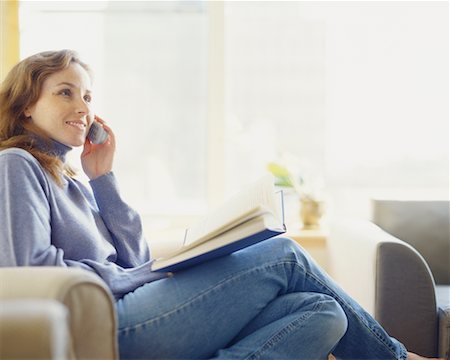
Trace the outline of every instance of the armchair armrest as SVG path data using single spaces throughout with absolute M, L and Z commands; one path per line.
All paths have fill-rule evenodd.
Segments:
M 391 235 L 370 221 L 354 219 L 348 220 L 341 219 L 331 224 L 329 242 L 331 265 L 331 274 L 340 285 L 371 314 L 376 318 L 389 334 L 404 343 L 408 350 L 419 353 L 425 356 L 437 356 L 438 315 L 435 286 L 432 274 L 427 264 L 421 255 L 411 246 Z
M 0 359 L 66 359 L 69 353 L 68 319 L 66 307 L 59 302 L 54 300 L 28 299 L 30 300 L 0 300 Z
M 109 290 L 100 278 L 84 270 L 78 269 L 51 267 L 12 267 L 10 268 L 0 268 L 0 300 L 33 299 L 51 299 L 56 300 L 65 305 L 69 314 L 69 330 L 71 337 L 71 342 L 69 346 L 69 356 L 74 358 L 93 359 L 118 359 L 116 328 L 116 317 L 113 298 Z
M 438 315 L 435 286 L 431 271 L 423 258 L 416 250 L 405 242 L 380 242 L 378 250 L 375 317 L 391 335 L 402 341 L 408 349 L 426 356 L 437 356 L 438 323 Z

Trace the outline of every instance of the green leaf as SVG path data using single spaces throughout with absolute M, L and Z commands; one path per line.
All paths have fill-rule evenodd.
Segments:
M 283 166 L 279 164 L 272 162 L 267 165 L 267 167 L 268 171 L 272 173 L 275 177 L 286 178 L 290 177 L 289 176 L 289 172 L 286 167 Z
M 286 177 L 277 177 L 275 181 L 275 185 L 277 186 L 284 187 L 293 187 L 293 185 L 290 179 Z
M 286 167 L 274 162 L 270 162 L 267 166 L 268 171 L 275 177 L 275 184 L 276 186 L 285 187 L 291 187 L 295 186 L 292 183 L 291 179 L 290 174 Z

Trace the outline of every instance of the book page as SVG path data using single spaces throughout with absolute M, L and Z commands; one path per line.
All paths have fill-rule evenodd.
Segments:
M 251 219 L 240 225 L 215 237 L 209 241 L 205 241 L 196 245 L 193 244 L 185 246 L 169 254 L 167 257 L 158 259 L 151 267 L 156 269 L 182 261 L 205 253 L 209 251 L 223 247 L 231 244 L 235 241 L 244 239 L 268 230 L 272 232 L 270 237 L 285 231 L 284 227 L 280 227 L 280 222 L 272 214 L 266 213 L 265 215 Z
M 204 218 L 196 225 L 188 230 L 185 244 L 187 245 L 196 242 L 201 242 L 213 237 L 242 222 L 267 212 L 272 213 L 279 218 L 275 197 L 275 193 L 274 180 L 272 176 L 265 176 L 256 182 L 247 186 L 227 201 Z

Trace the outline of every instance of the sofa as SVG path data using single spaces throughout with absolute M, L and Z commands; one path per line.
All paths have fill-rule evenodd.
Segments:
M 353 218 L 334 219 L 330 225 L 329 249 L 330 271 L 335 280 L 369 312 L 380 322 L 390 335 L 398 339 L 411 351 L 430 357 L 437 356 L 448 359 L 450 350 L 450 268 L 449 201 L 423 201 L 383 199 L 372 200 L 371 220 Z

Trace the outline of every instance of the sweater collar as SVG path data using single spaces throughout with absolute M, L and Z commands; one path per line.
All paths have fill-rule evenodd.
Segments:
M 69 151 L 73 149 L 70 147 L 55 140 L 50 138 L 46 139 L 43 138 L 38 136 L 35 136 L 36 142 L 36 146 L 40 149 L 47 152 L 52 155 L 56 156 L 57 157 L 64 163 L 66 160 L 66 156 Z

